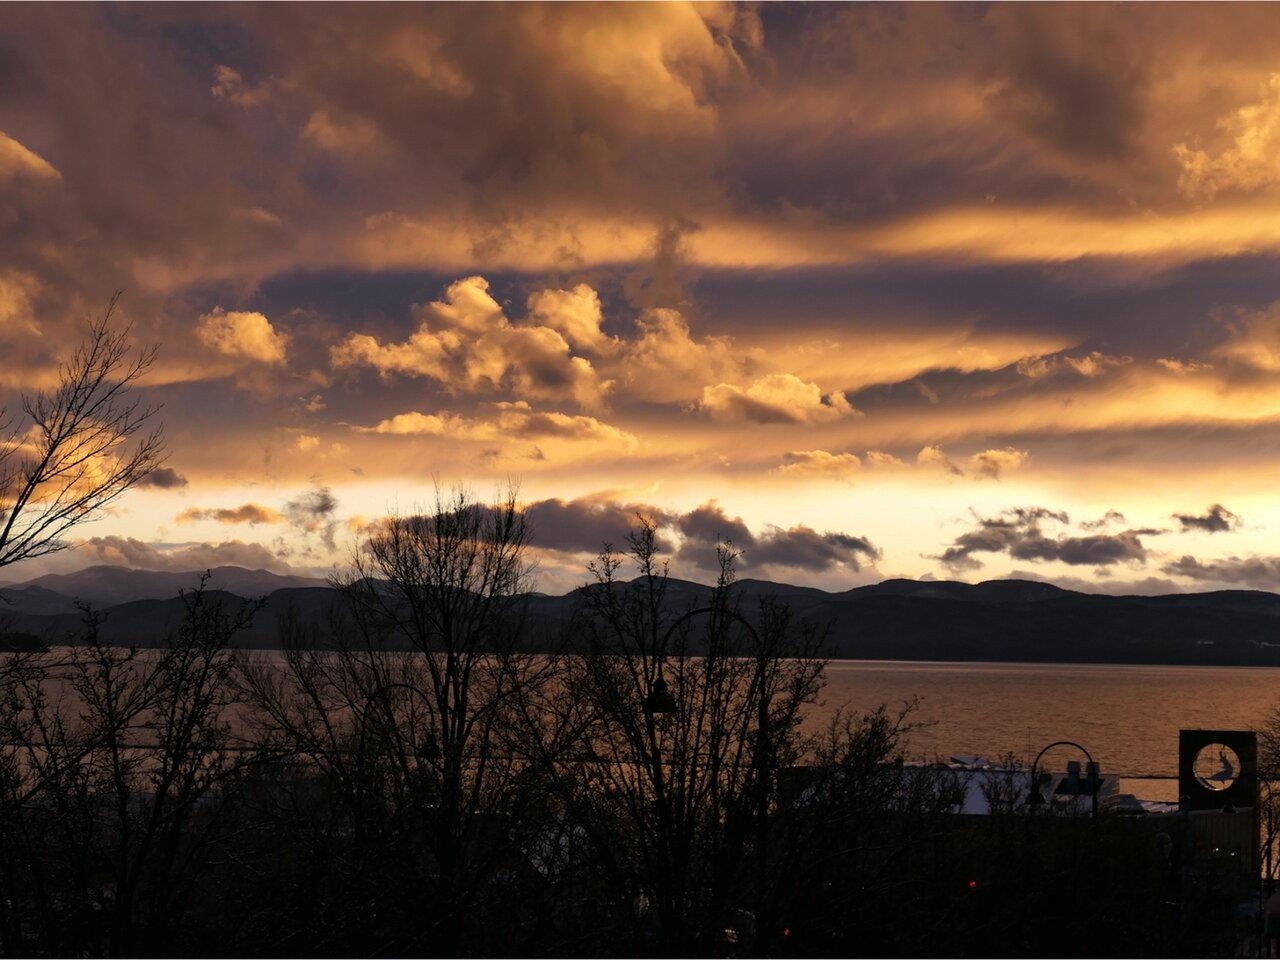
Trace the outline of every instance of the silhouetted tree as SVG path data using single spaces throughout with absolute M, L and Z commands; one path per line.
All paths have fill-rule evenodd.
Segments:
M 799 759 L 801 713 L 821 689 L 823 666 L 816 631 L 793 623 L 786 607 L 766 600 L 750 619 L 738 610 L 732 596 L 736 552 L 722 544 L 718 581 L 706 608 L 680 608 L 670 600 L 668 566 L 659 556 L 656 527 L 644 518 L 629 538 L 629 555 L 640 576 L 629 583 L 617 579 L 625 558 L 607 548 L 590 567 L 596 581 L 584 590 L 586 608 L 579 627 L 587 655 L 576 660 L 563 699 L 564 710 L 580 717 L 581 740 L 553 769 L 573 820 L 593 844 L 605 890 L 611 891 L 615 923 L 633 922 L 640 937 L 663 950 L 720 950 L 728 938 L 767 940 L 768 832 L 777 798 L 777 773 Z
M 220 817 L 229 786 L 255 761 L 252 753 L 236 749 L 230 714 L 234 698 L 232 639 L 248 622 L 254 607 L 244 602 L 229 611 L 202 584 L 184 596 L 185 616 L 163 649 L 143 650 L 118 648 L 100 638 L 100 616 L 86 609 L 84 634 L 47 668 L 31 663 L 8 679 L 0 789 L 0 936 L 6 954 L 121 955 L 174 951 L 195 939 L 193 909 L 204 912 L 196 894 L 225 838 Z
M 143 405 L 132 390 L 157 357 L 155 346 L 131 355 L 129 326 L 119 327 L 112 321 L 119 295 L 115 295 L 102 318 L 91 323 L 86 337 L 71 357 L 60 366 L 57 387 L 21 397 L 21 418 L 0 408 L 0 567 L 55 552 L 69 546 L 65 537 L 75 526 L 91 519 L 163 463 L 165 452 L 161 426 L 150 426 L 158 408 Z
M 273 747 L 311 759 L 346 807 L 353 842 L 337 868 L 377 903 L 387 950 L 456 953 L 478 936 L 487 937 L 486 922 L 506 922 L 514 905 L 501 901 L 500 877 L 525 868 L 512 837 L 536 796 L 537 767 L 529 762 L 519 737 L 532 702 L 555 668 L 555 659 L 524 649 L 521 598 L 526 586 L 528 528 L 513 493 L 496 505 L 481 504 L 459 491 L 437 497 L 432 513 L 387 519 L 358 547 L 350 574 L 340 581 L 350 605 L 320 651 L 312 642 L 288 644 L 283 672 L 270 663 L 258 663 L 246 674 L 263 728 Z

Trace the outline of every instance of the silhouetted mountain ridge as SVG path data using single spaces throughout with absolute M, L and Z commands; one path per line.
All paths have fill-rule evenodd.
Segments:
M 54 593 L 71 600 L 79 600 L 96 605 L 118 604 L 134 600 L 171 598 L 181 590 L 195 588 L 206 571 L 199 570 L 176 572 L 147 570 L 111 565 L 97 565 L 67 574 L 50 574 L 0 588 L 0 596 L 36 588 Z M 208 587 L 245 597 L 264 596 L 279 589 L 299 587 L 327 587 L 326 581 L 317 578 L 283 575 L 260 569 L 251 570 L 236 566 L 219 566 L 208 571 Z
M 800 617 L 825 629 L 831 656 L 852 659 L 979 660 L 1236 664 L 1280 665 L 1280 595 L 1261 591 L 1225 591 L 1157 596 L 1114 596 L 1076 592 L 1038 581 L 1009 579 L 976 583 L 897 579 L 837 592 L 747 578 L 732 587 L 741 609 L 750 617 L 763 596 L 787 601 Z M 75 635 L 82 619 L 74 600 L 87 599 L 105 614 L 103 633 L 111 642 L 153 645 L 178 623 L 184 608 L 177 591 L 198 584 L 199 573 L 171 574 L 101 567 L 58 578 L 46 577 L 0 589 L 0 634 L 25 634 L 55 644 Z M 210 591 L 228 601 L 264 596 L 266 604 L 242 639 L 245 646 L 269 648 L 280 644 L 280 622 L 298 624 L 319 643 L 344 601 L 325 581 L 224 566 L 212 572 Z M 589 592 L 600 588 L 591 584 L 558 596 L 532 592 L 521 600 L 536 645 L 542 649 L 583 608 Z M 710 585 L 671 578 L 665 598 L 672 613 L 708 604 L 714 591 Z M 627 589 L 644 589 L 643 580 L 632 580 Z M 55 587 L 78 591 L 73 598 Z

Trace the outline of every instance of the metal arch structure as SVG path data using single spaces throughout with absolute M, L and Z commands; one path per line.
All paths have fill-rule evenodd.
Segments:
M 1084 746 L 1077 742 L 1069 740 L 1057 740 L 1043 747 L 1032 763 L 1030 771 L 1030 794 L 1028 802 L 1034 806 L 1039 804 L 1030 798 L 1039 796 L 1039 787 L 1037 774 L 1040 762 L 1049 751 L 1061 746 L 1073 747 L 1082 753 L 1093 770 L 1097 770 L 1097 764 L 1089 751 Z M 1091 813 L 1094 818 L 1098 813 L 1098 792 L 1100 785 L 1100 778 L 1097 783 L 1092 784 L 1091 797 Z
M 709 606 L 687 611 L 670 624 L 664 634 L 662 644 L 662 654 L 658 659 L 665 659 L 665 652 L 667 643 L 675 629 L 682 624 L 691 620 L 697 616 L 707 614 L 718 614 L 726 616 L 744 626 L 758 644 L 761 642 L 761 638 L 752 624 L 741 614 L 731 609 Z
M 756 811 L 757 847 L 757 867 L 760 889 L 764 889 L 764 878 L 767 868 L 767 849 L 769 830 L 769 809 L 768 718 L 769 700 L 764 694 L 763 681 L 758 696 L 756 769 L 757 773 L 757 807 Z M 663 634 L 660 651 L 655 652 L 658 665 L 657 679 L 662 679 L 662 666 L 665 661 L 668 642 L 676 628 L 698 616 L 710 614 L 725 616 L 745 628 L 757 645 L 757 649 L 763 651 L 763 642 L 756 628 L 741 614 L 734 610 L 721 607 L 709 606 L 687 611 L 672 622 Z M 653 715 L 646 700 L 645 712 L 651 738 L 653 739 Z M 765 902 L 762 898 L 756 916 L 764 918 Z M 661 778 L 661 762 L 659 761 L 658 774 Z
M 357 762 L 363 764 L 365 758 L 366 736 L 368 727 L 367 720 L 368 711 L 375 698 L 379 697 L 392 690 L 399 688 L 404 689 L 416 695 L 425 702 L 430 710 L 435 711 L 435 705 L 431 700 L 430 695 L 417 686 L 401 681 L 396 681 L 379 686 L 367 695 L 360 716 L 360 734 L 358 742 L 359 750 Z M 394 715 L 389 718 L 394 722 Z M 436 750 L 440 749 L 437 743 Z

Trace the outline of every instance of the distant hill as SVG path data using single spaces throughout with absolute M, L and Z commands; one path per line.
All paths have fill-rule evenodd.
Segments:
M 196 587 L 205 571 L 168 572 L 143 570 L 111 565 L 98 565 L 67 574 L 48 574 L 23 583 L 12 584 L 0 590 L 0 598 L 11 598 L 14 593 L 35 589 L 50 592 L 72 600 L 80 600 L 97 606 L 118 604 L 136 600 L 173 598 L 182 590 Z M 264 596 L 280 589 L 306 587 L 326 587 L 326 581 L 316 578 L 280 575 L 262 569 L 250 570 L 235 566 L 219 566 L 210 571 L 209 587 L 244 597 Z
M 1080 593 L 1033 580 L 996 580 L 975 584 L 945 581 L 892 580 L 838 592 L 744 578 L 733 587 L 743 611 L 750 615 L 761 597 L 772 596 L 789 603 L 798 616 L 825 629 L 829 654 L 845 659 L 975 660 L 1280 665 L 1280 596 L 1268 592 L 1244 591 L 1121 597 Z M 75 600 L 86 600 L 105 613 L 104 635 L 113 642 L 153 646 L 175 626 L 184 610 L 177 591 L 197 584 L 199 573 L 167 574 L 116 567 L 100 567 L 0 588 L 0 632 L 57 644 L 75 635 L 81 621 Z M 321 580 L 223 566 L 215 570 L 209 586 L 229 602 L 265 596 L 266 605 L 240 640 L 248 647 L 278 647 L 282 621 L 297 624 L 320 639 L 341 609 L 342 597 Z M 583 587 L 559 597 L 533 593 L 523 599 L 534 637 L 553 636 L 596 587 Z M 667 598 L 673 612 L 705 604 L 713 593 L 708 585 L 672 579 Z

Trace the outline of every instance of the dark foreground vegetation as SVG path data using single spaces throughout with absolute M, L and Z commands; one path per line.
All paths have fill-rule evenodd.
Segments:
M 86 609 L 76 646 L 0 660 L 0 952 L 7 956 L 238 955 L 1153 955 L 1231 953 L 1239 941 L 1230 903 L 1203 874 L 1192 880 L 1166 834 L 1125 817 L 1033 818 L 993 780 L 991 817 L 959 816 L 956 771 L 903 765 L 899 747 L 909 713 L 843 716 L 817 736 L 802 733 L 801 720 L 822 689 L 824 638 L 775 599 L 738 605 L 729 546 L 713 594 L 684 608 L 671 602 L 653 527 L 641 521 L 622 554 L 605 549 L 551 652 L 529 653 L 524 518 L 513 499 L 491 507 L 456 495 L 425 515 L 389 520 L 363 544 L 326 623 L 279 617 L 282 654 L 246 653 L 234 644 L 257 610 L 199 589 L 185 596 L 182 622 L 161 650 L 127 650 L 104 641 L 99 616 Z

